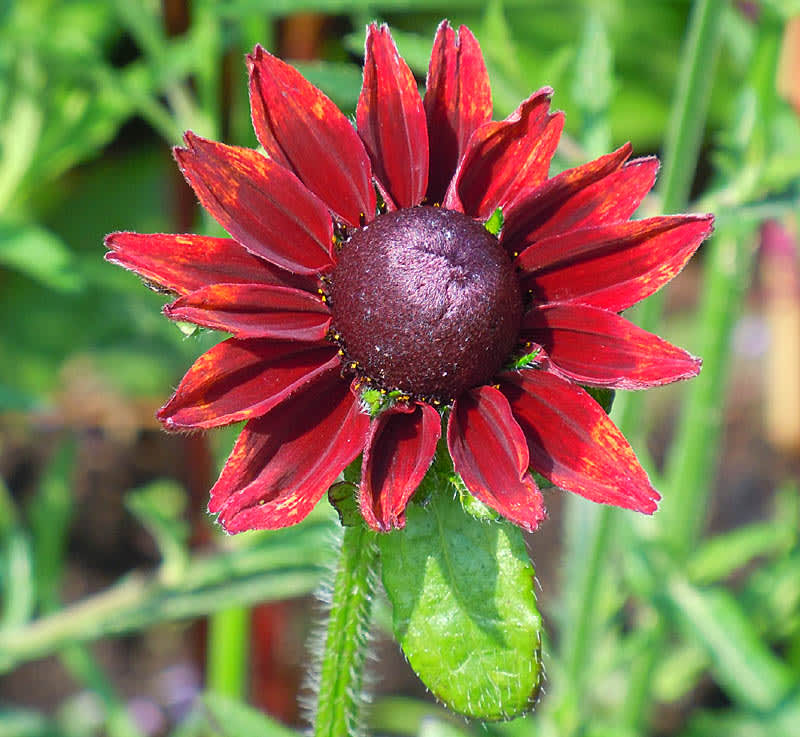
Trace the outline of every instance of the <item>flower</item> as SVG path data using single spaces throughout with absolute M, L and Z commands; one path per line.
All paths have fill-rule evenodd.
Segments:
M 354 127 L 326 96 L 290 66 L 258 47 L 247 57 L 252 121 L 264 153 L 206 140 L 190 132 L 174 156 L 201 203 L 231 236 L 110 234 L 108 259 L 179 295 L 163 309 L 167 316 L 232 334 L 196 360 L 158 416 L 169 430 L 205 429 L 247 421 L 211 494 L 209 509 L 228 532 L 285 526 L 301 521 L 350 463 L 363 452 L 359 501 L 364 520 L 377 531 L 403 527 L 405 507 L 431 465 L 446 419 L 446 441 L 455 469 L 472 495 L 524 529 L 534 530 L 546 514 L 532 469 L 559 487 L 599 502 L 652 514 L 659 498 L 626 440 L 583 386 L 638 390 L 697 375 L 701 360 L 628 322 L 620 313 L 674 278 L 712 229 L 712 216 L 680 215 L 628 221 L 654 183 L 658 164 L 654 157 L 630 160 L 631 145 L 550 178 L 549 169 L 563 126 L 563 113 L 549 111 L 550 88 L 534 93 L 507 119 L 493 123 L 488 76 L 477 41 L 465 26 L 456 33 L 445 20 L 437 30 L 423 99 L 386 26 L 368 28 L 363 84 Z

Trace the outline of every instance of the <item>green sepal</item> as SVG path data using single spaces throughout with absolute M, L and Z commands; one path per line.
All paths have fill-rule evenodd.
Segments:
M 363 520 L 360 513 L 356 494 L 358 486 L 350 481 L 343 481 L 335 484 L 328 490 L 328 498 L 330 503 L 336 511 L 339 517 L 340 522 L 343 527 L 354 527 L 363 524 Z
M 484 224 L 485 229 L 492 235 L 497 236 L 500 232 L 504 223 L 504 218 L 501 207 L 498 207 L 487 220 Z
M 390 391 L 375 389 L 365 389 L 361 394 L 361 398 L 365 405 L 369 413 L 370 417 L 374 418 L 382 412 L 394 405 L 397 400 L 404 396 L 402 391 L 396 390 Z
M 616 394 L 615 390 L 601 387 L 593 387 L 583 386 L 582 388 L 600 405 L 607 414 L 609 414 L 612 408 Z
M 192 337 L 200 333 L 200 327 L 192 323 L 184 321 L 174 321 L 175 325 L 182 334 L 187 338 Z
M 535 604 L 534 571 L 520 529 L 507 523 L 481 521 L 466 512 L 450 488 L 436 490 L 425 507 L 409 504 L 405 529 L 378 536 L 384 586 L 393 607 L 393 631 L 413 669 L 433 694 L 449 708 L 468 717 L 488 721 L 512 719 L 535 706 L 542 680 L 541 649 L 542 621 Z
M 508 371 L 516 371 L 530 367 L 536 362 L 542 350 L 540 347 L 536 347 L 535 349 L 523 355 L 516 358 L 512 358 L 510 362 L 503 368 Z

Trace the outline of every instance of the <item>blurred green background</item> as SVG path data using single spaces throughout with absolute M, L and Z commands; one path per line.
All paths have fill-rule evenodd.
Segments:
M 211 333 L 186 334 L 159 314 L 166 297 L 145 289 L 137 277 L 103 262 L 103 236 L 110 231 L 183 232 L 210 230 L 169 154 L 184 130 L 253 147 L 243 55 L 258 43 L 292 61 L 351 115 L 360 89 L 365 23 L 387 20 L 401 52 L 423 85 L 433 36 L 441 17 L 469 25 L 482 43 L 499 119 L 541 85 L 554 87 L 554 106 L 566 112 L 566 131 L 553 170 L 574 166 L 630 140 L 637 155 L 660 154 L 665 161 L 660 187 L 642 211 L 715 211 L 718 232 L 668 290 L 633 317 L 706 360 L 698 381 L 618 400 L 613 413 L 665 497 L 664 509 L 649 521 L 549 494 L 550 521 L 528 543 L 541 583 L 540 601 L 549 635 L 544 658 L 550 681 L 535 716 L 490 728 L 454 719 L 429 700 L 391 641 L 387 605 L 379 600 L 366 731 L 371 734 L 446 735 L 800 735 L 800 500 L 800 281 L 796 240 L 800 166 L 800 23 L 799 3 L 601 0 L 433 2 L 429 0 L 0 0 L 0 551 L 0 735 L 285 735 L 302 722 L 296 701 L 310 657 L 305 645 L 321 610 L 309 597 L 327 568 L 333 519 L 322 507 L 297 529 L 223 539 L 206 516 L 207 492 L 235 434 L 179 437 L 161 433 L 153 416 L 194 358 L 218 339 Z

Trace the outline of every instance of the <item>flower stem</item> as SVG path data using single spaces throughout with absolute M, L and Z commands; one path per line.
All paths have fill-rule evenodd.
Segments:
M 360 732 L 359 714 L 362 697 L 362 683 L 366 649 L 367 632 L 376 580 L 377 547 L 374 533 L 362 525 L 345 528 L 334 580 L 320 669 L 320 681 L 313 737 L 349 737 Z
M 247 683 L 250 622 L 250 609 L 245 607 L 235 607 L 217 612 L 210 617 L 208 623 L 207 648 L 207 684 L 209 689 L 217 693 L 234 698 L 242 699 L 246 697 Z

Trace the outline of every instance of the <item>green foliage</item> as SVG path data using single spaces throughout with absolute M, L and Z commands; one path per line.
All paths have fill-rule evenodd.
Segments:
M 394 632 L 413 668 L 436 697 L 457 712 L 482 720 L 508 719 L 530 710 L 539 694 L 542 678 L 541 653 L 541 619 L 536 606 L 533 570 L 521 532 L 509 523 L 485 522 L 466 514 L 444 487 L 434 492 L 426 506 L 410 505 L 405 529 L 379 537 L 384 585 L 393 607 Z

